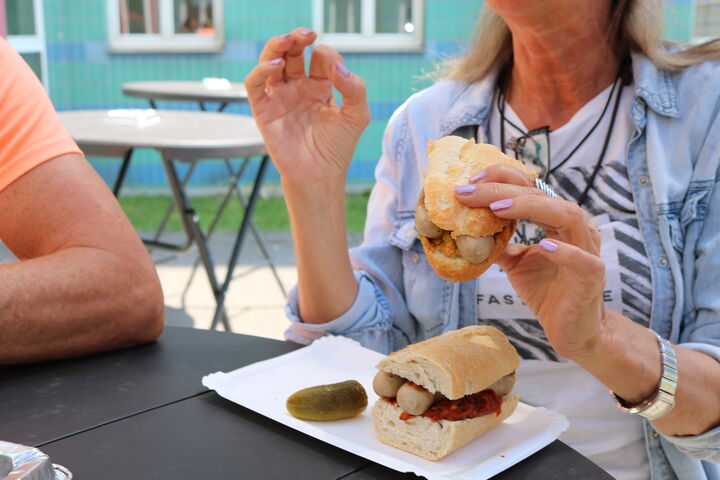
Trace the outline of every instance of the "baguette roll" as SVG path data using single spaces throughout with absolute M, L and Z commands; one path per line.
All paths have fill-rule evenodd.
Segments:
M 515 371 L 519 366 L 519 355 L 502 332 L 492 326 L 471 326 L 450 332 L 409 346 L 399 351 L 390 354 L 378 363 L 377 368 L 410 381 L 424 388 L 432 393 L 439 392 L 449 399 L 453 400 L 486 389 L 498 380 Z
M 519 366 L 519 356 L 502 332 L 491 326 L 471 326 L 441 335 L 407 347 L 389 355 L 378 363 L 379 376 L 389 375 L 409 381 L 397 390 L 397 401 L 390 396 L 379 398 L 372 411 L 375 432 L 381 442 L 431 460 L 438 460 L 499 423 L 512 414 L 519 398 L 511 393 L 515 380 L 515 371 Z M 405 398 L 404 394 L 412 394 L 412 399 Z
M 398 419 L 403 412 L 397 405 L 382 399 L 378 400 L 373 407 L 372 412 L 375 433 L 378 439 L 383 443 L 431 461 L 437 461 L 476 438 L 488 430 L 502 422 L 513 413 L 520 399 L 515 393 L 502 397 L 502 409 L 500 415 L 489 414 L 469 419 L 457 421 L 445 420 L 434 421 L 429 418 L 421 416 L 415 416 L 405 421 Z

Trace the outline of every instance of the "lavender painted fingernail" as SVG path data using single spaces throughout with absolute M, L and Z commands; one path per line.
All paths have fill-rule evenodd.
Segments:
M 276 65 L 280 64 L 283 60 L 282 58 L 277 58 L 267 62 L 271 65 Z
M 555 243 L 547 239 L 542 239 L 539 243 L 540 247 L 550 252 L 554 252 L 558 249 L 558 245 Z
M 511 207 L 513 204 L 513 199 L 502 199 L 504 200 L 499 200 L 491 203 L 489 206 L 490 209 L 494 211 L 505 209 Z
M 342 76 L 346 78 L 350 77 L 351 73 L 341 61 L 336 61 L 336 66 L 338 70 L 342 75 Z
M 283 40 L 287 39 L 291 37 L 291 34 L 289 33 L 287 33 L 279 37 L 282 41 Z
M 312 30 L 308 29 L 304 29 L 300 31 L 299 30 L 299 34 L 305 36 L 306 36 L 312 33 Z
M 457 195 L 467 195 L 471 194 L 475 192 L 476 188 L 474 185 L 461 185 L 453 187 Z
M 479 172 L 470 177 L 470 182 L 473 183 L 474 183 L 485 177 L 486 173 L 485 171 L 480 171 L 482 172 Z

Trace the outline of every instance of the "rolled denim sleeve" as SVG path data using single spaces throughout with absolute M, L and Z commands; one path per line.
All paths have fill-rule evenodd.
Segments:
M 356 340 L 366 347 L 382 353 L 389 353 L 392 348 L 389 331 L 392 327 L 392 322 L 389 306 L 383 294 L 376 288 L 373 280 L 365 271 L 355 271 L 355 277 L 359 287 L 357 296 L 352 306 L 341 316 L 327 323 L 321 324 L 303 323 L 298 314 L 297 293 L 296 287 L 291 291 L 288 304 L 285 310 L 291 325 L 285 334 L 286 339 L 299 343 L 306 344 L 326 334 L 346 336 Z
M 357 297 L 348 310 L 339 317 L 323 324 L 304 323 L 300 317 L 296 287 L 291 291 L 285 312 L 292 325 L 284 333 L 288 340 L 306 344 L 326 334 L 342 335 L 355 339 L 365 346 L 381 353 L 387 354 L 408 344 L 408 337 L 398 325 L 404 325 L 406 330 L 413 323 L 405 302 L 402 274 L 401 251 L 388 241 L 397 218 L 396 207 L 399 191 L 397 159 L 402 156 L 402 142 L 397 138 L 406 134 L 406 121 L 402 106 L 390 121 L 383 138 L 383 154 L 375 170 L 376 183 L 369 199 L 363 245 L 349 251 L 358 287 Z
M 701 460 L 714 463 L 720 463 L 720 449 L 716 446 L 720 445 L 720 425 L 708 431 L 698 435 L 688 436 L 673 436 L 661 434 L 665 440 L 671 443 L 681 452 L 691 458 L 697 460 Z
M 701 153 L 703 156 L 712 157 L 710 161 L 702 162 L 709 165 L 715 174 L 713 187 L 709 191 L 704 217 L 694 252 L 694 263 L 687 271 L 694 273 L 691 294 L 694 309 L 683 322 L 689 331 L 681 335 L 681 342 L 688 342 L 687 348 L 692 348 L 720 360 L 720 296 L 717 289 L 720 284 L 720 172 L 720 160 L 720 112 L 716 112 L 716 117 Z
M 720 211 L 720 179 L 716 178 L 714 186 L 710 192 L 704 222 L 695 247 L 695 255 L 693 269 L 694 275 L 691 292 L 694 310 L 685 315 L 679 346 L 702 353 L 720 361 L 720 296 L 717 289 L 720 284 Z M 671 436 L 663 435 L 664 439 L 673 444 L 677 449 L 691 458 L 720 464 L 720 425 L 699 435 L 689 436 Z M 701 154 L 711 156 L 709 164 L 718 166 L 720 153 L 717 148 L 720 143 L 720 117 L 716 117 L 710 130 Z M 720 364 L 716 370 L 720 375 Z M 720 478 L 720 468 L 718 468 L 718 478 Z
M 664 440 L 670 443 L 682 453 L 693 459 L 720 464 L 720 425 L 698 435 L 680 436 L 673 436 L 664 434 L 660 432 Z M 686 343 L 678 344 L 679 347 L 697 351 L 703 353 L 716 359 L 720 359 L 720 348 L 707 343 L 691 343 Z M 715 469 L 717 477 L 716 478 L 720 479 L 720 465 L 707 465 L 705 469 L 710 468 Z

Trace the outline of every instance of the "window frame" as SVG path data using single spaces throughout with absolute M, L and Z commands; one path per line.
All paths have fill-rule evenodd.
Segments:
M 412 34 L 392 34 L 375 32 L 375 0 L 361 0 L 361 33 L 324 33 L 324 0 L 313 0 L 313 28 L 318 34 L 318 41 L 334 48 L 340 52 L 381 52 L 393 53 L 398 52 L 420 52 L 424 50 L 424 0 L 412 0 L 413 22 L 415 29 Z
M 160 34 L 124 34 L 120 32 L 120 14 L 118 6 L 118 0 L 106 0 L 108 40 L 108 48 L 110 53 L 216 53 L 223 50 L 225 42 L 223 0 L 211 0 L 212 4 L 215 35 L 209 36 L 193 34 L 181 34 L 175 33 L 173 0 L 158 0 L 158 23 Z
M 33 0 L 35 35 L 9 35 L 9 27 L 7 27 L 7 42 L 20 54 L 38 54 L 40 58 L 41 80 L 47 91 L 49 85 L 47 59 L 47 51 L 45 35 L 43 0 Z M 3 0 L 1 8 L 8 8 Z

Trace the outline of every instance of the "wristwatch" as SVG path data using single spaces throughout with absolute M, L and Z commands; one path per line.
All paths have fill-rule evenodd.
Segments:
M 618 407 L 623 411 L 630 414 L 642 416 L 650 420 L 656 420 L 665 416 L 671 412 L 675 403 L 675 394 L 677 385 L 678 377 L 677 361 L 675 352 L 670 342 L 660 336 L 656 333 L 652 332 L 657 338 L 660 350 L 662 365 L 662 374 L 656 391 L 648 398 L 636 404 L 630 404 L 610 390 L 610 393 L 614 398 Z

